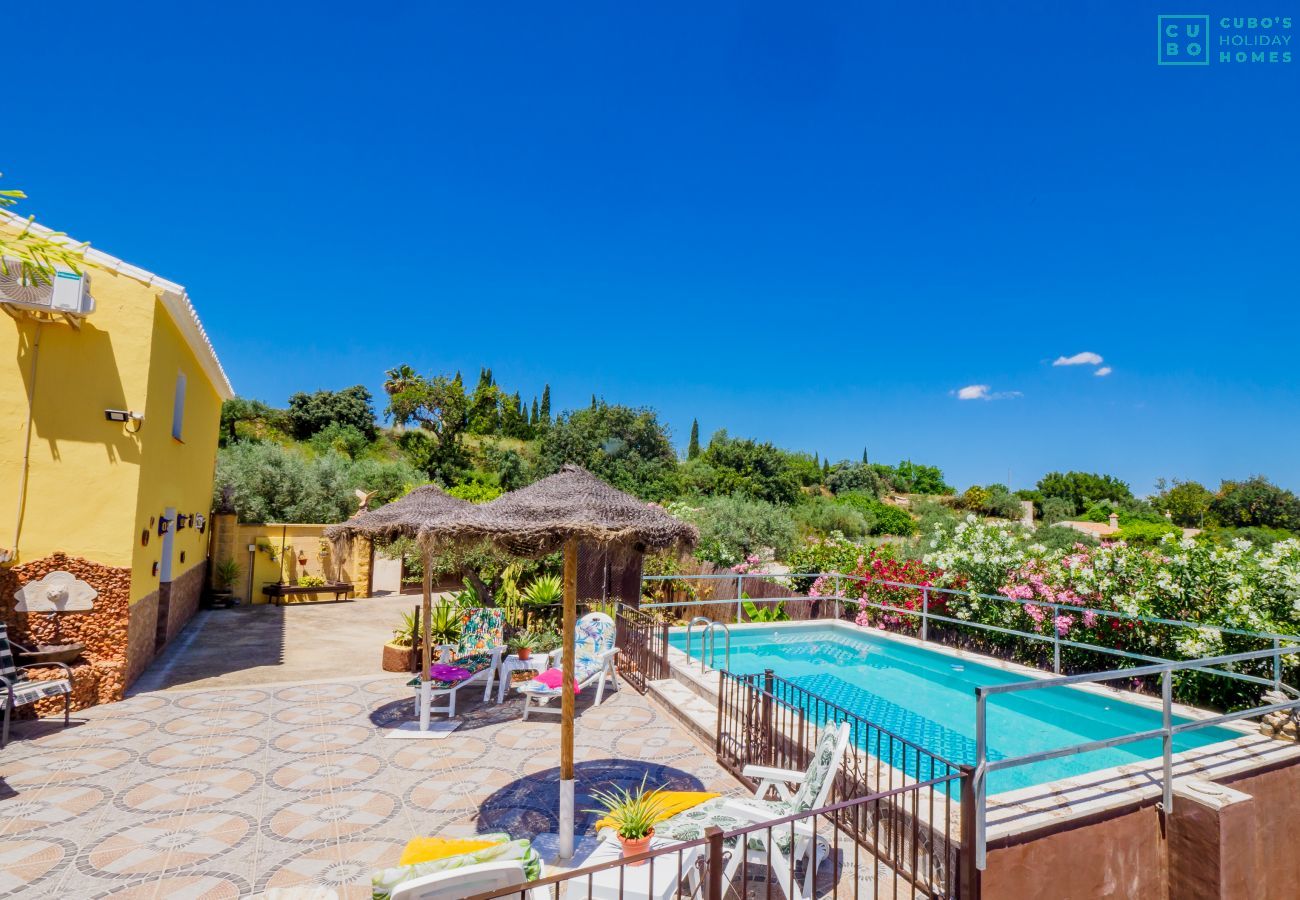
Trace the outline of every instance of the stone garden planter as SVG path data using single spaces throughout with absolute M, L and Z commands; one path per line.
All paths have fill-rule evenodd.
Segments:
M 16 649 L 17 663 L 24 665 L 47 663 L 70 663 L 77 659 L 85 649 L 85 645 L 81 643 L 72 643 L 60 645 L 39 645 L 32 650 Z
M 413 648 L 392 643 L 386 643 L 383 648 L 382 667 L 385 672 L 411 672 L 413 664 Z

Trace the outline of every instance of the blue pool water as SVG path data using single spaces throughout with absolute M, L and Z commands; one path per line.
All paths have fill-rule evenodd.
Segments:
M 1022 682 L 1026 676 L 908 644 L 852 626 L 779 625 L 768 628 L 734 630 L 731 641 L 730 670 L 737 674 L 761 673 L 765 669 L 953 762 L 975 763 L 975 686 Z M 1012 757 L 1160 727 L 1160 711 L 1066 686 L 989 697 L 987 729 L 990 759 Z M 1157 739 L 1040 762 L 989 774 L 990 794 L 1160 756 L 1161 742 Z M 1242 736 L 1239 732 L 1213 726 L 1177 736 L 1173 747 L 1178 752 Z M 671 633 L 670 644 L 685 651 L 685 631 Z M 697 628 L 690 654 L 698 660 L 701 648 Z M 915 762 L 897 758 L 893 761 L 915 775 Z M 718 635 L 717 665 L 722 665 L 722 636 Z M 879 746 L 868 746 L 870 752 L 881 756 Z

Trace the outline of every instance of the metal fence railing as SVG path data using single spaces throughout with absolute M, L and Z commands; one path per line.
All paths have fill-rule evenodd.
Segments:
M 794 581 L 824 579 L 838 595 L 849 582 L 882 587 L 912 595 L 920 602 L 914 607 L 863 598 L 812 596 L 803 599 L 821 602 L 820 617 L 842 619 L 846 613 L 867 609 L 916 621 L 916 634 L 922 641 L 931 640 L 934 624 L 1004 635 L 1051 646 L 1052 672 L 1062 674 L 1062 648 L 1071 648 L 1151 664 L 1167 663 L 1172 660 L 1115 647 L 1067 638 L 1054 626 L 1044 633 L 996 625 L 973 618 L 959 618 L 936 611 L 936 598 L 962 598 L 1004 604 L 1020 608 L 1035 606 L 1049 611 L 1053 623 L 1063 615 L 1081 616 L 1086 613 L 1102 619 L 1168 627 L 1197 632 L 1208 629 L 1218 634 L 1256 640 L 1275 650 L 1300 644 L 1300 636 L 1256 631 L 1207 623 L 1150 616 L 1113 610 L 915 584 L 829 572 L 823 573 L 790 573 L 777 576 L 751 573 L 707 576 L 645 576 L 644 580 L 659 579 L 725 581 L 743 596 L 745 583 L 760 580 Z M 1284 689 L 1280 655 L 1274 654 L 1275 665 L 1267 678 L 1243 672 L 1214 671 L 1235 680 Z M 684 614 L 700 603 L 688 602 L 642 604 L 640 609 L 661 615 Z M 741 599 L 725 607 L 732 615 L 719 621 L 744 622 L 748 619 Z M 759 607 L 796 601 L 770 598 L 749 601 Z
M 615 617 L 616 629 L 616 644 L 619 648 L 618 671 L 632 687 L 642 694 L 646 693 L 648 681 L 668 678 L 670 674 L 668 658 L 668 623 L 660 618 L 631 606 L 619 603 Z
M 1173 810 L 1173 739 L 1177 735 L 1279 711 L 1300 715 L 1300 699 L 1293 690 L 1288 699 L 1280 692 L 1273 695 L 1274 701 L 1253 708 L 1177 723 L 1173 721 L 1172 680 L 1175 672 L 1193 670 L 1208 671 L 1216 675 L 1233 674 L 1213 667 L 1236 665 L 1248 661 L 1300 654 L 1300 645 L 1286 648 L 1272 649 L 1105 672 L 1046 678 L 1037 678 L 1009 684 L 976 686 L 975 690 L 976 712 L 976 761 L 973 776 L 974 808 L 974 853 L 976 868 L 985 869 L 987 856 L 987 775 L 992 772 L 1158 738 L 1162 741 L 1162 811 L 1167 815 Z M 991 697 L 1042 689 L 1158 675 L 1161 684 L 1162 722 L 1160 727 L 1018 756 L 989 760 L 988 704 Z
M 886 821 L 896 808 L 914 808 L 924 791 L 948 793 L 947 785 L 961 776 L 952 775 L 847 800 L 726 830 L 710 825 L 699 838 L 662 844 L 633 857 L 617 857 L 513 887 L 471 895 L 465 900 L 645 900 L 650 897 L 666 900 L 725 900 L 752 897 L 803 899 L 821 897 L 914 900 L 970 896 L 955 879 L 934 882 L 909 878 L 907 860 L 883 858 L 879 849 L 849 836 L 834 823 L 841 820 Z
M 962 798 L 962 784 L 970 770 L 926 748 L 769 671 L 748 675 L 719 671 L 716 753 L 719 764 L 753 788 L 758 783 L 745 772 L 749 765 L 802 771 L 810 764 L 820 733 L 828 724 L 849 723 L 851 740 L 832 789 L 832 797 L 888 795 L 897 799 L 871 808 L 872 816 L 863 816 L 861 807 L 840 808 L 831 818 L 845 835 L 872 852 L 897 880 L 924 887 L 928 895 L 949 896 L 955 893 L 959 859 L 954 823 Z
M 1300 690 L 1284 681 L 1284 674 L 1295 672 L 1295 657 L 1300 657 L 1300 637 L 1088 607 L 853 576 L 834 573 L 786 575 L 783 579 L 823 579 L 837 594 L 850 582 L 887 588 L 912 601 L 910 605 L 865 598 L 816 598 L 831 602 L 826 616 L 839 619 L 848 611 L 874 610 L 914 622 L 915 635 L 923 641 L 934 640 L 936 626 L 982 631 L 1051 645 L 1053 677 L 1030 678 L 1017 683 L 977 686 L 974 690 L 976 730 L 973 767 L 963 785 L 966 796 L 961 804 L 962 842 L 977 869 L 984 869 L 987 857 L 987 782 L 989 773 L 1157 738 L 1161 741 L 1161 807 L 1167 815 L 1172 805 L 1174 736 L 1281 711 L 1290 712 L 1293 721 L 1300 721 Z M 1042 689 L 1122 680 L 1132 684 L 1144 679 L 1159 680 L 1162 716 L 1161 726 L 1019 756 L 991 759 L 987 709 L 992 697 Z M 1053 625 L 1060 616 L 1089 613 L 1100 618 L 1171 628 L 1215 631 L 1219 635 L 1261 642 L 1263 649 L 1184 660 L 1170 660 L 1116 647 L 1067 638 L 1054 626 L 1045 634 L 945 614 L 946 603 L 934 602 L 956 597 L 1024 606 L 1034 605 L 1045 611 Z M 1173 686 L 1177 673 L 1194 673 L 1249 684 L 1265 692 L 1263 702 L 1230 712 L 1174 722 Z M 1083 650 L 1141 665 L 1061 676 L 1063 648 Z M 643 605 L 661 615 L 681 615 L 691 603 Z M 741 576 L 710 576 L 737 579 L 736 596 L 742 596 L 744 579 L 770 577 L 748 574 Z M 904 758 L 889 769 L 914 776 Z M 742 605 L 735 603 L 735 622 L 746 621 Z M 892 748 L 880 759 L 897 763 Z M 723 672 L 722 683 L 739 677 Z M 692 576 L 672 576 L 682 581 Z

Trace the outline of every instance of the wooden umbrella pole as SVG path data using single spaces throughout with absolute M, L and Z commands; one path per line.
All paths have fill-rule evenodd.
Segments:
M 422 554 L 423 564 L 422 595 L 422 639 L 423 651 L 421 663 L 421 672 L 419 726 L 421 731 L 428 731 L 430 726 L 431 688 L 430 677 L 430 668 L 432 664 L 431 643 L 431 589 L 432 583 L 430 554 L 426 551 Z
M 562 859 L 572 859 L 574 850 L 574 783 L 575 647 L 577 592 L 577 569 L 578 541 L 573 537 L 565 542 L 564 560 L 562 691 L 560 786 L 559 849 L 558 855 Z

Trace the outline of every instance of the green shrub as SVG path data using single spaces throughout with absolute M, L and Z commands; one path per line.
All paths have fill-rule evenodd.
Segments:
M 868 495 L 874 499 L 879 497 L 885 486 L 878 472 L 870 464 L 843 461 L 833 468 L 825 480 L 827 486 L 834 494 L 839 495 L 854 492 Z
M 1160 544 L 1166 536 L 1181 538 L 1183 529 L 1168 523 L 1157 522 L 1134 521 L 1121 527 L 1119 531 L 1113 535 L 1112 539 L 1124 541 L 1128 543 L 1152 546 Z
M 961 519 L 960 514 L 946 504 L 938 501 L 930 500 L 921 500 L 913 503 L 910 509 L 917 519 L 918 533 L 923 536 L 932 535 L 937 529 L 944 534 L 950 533 Z
M 777 558 L 783 558 L 795 545 L 797 538 L 796 525 L 788 509 L 763 501 L 736 495 L 704 499 L 695 509 L 674 504 L 673 511 L 695 522 L 700 530 L 700 537 L 695 556 L 729 568 L 766 548 L 772 549 Z
M 841 535 L 832 535 L 826 539 L 810 541 L 793 550 L 784 560 L 793 572 L 814 575 L 825 572 L 849 573 L 857 568 L 859 559 L 866 553 L 863 547 L 846 539 Z M 806 593 L 812 586 L 813 578 L 792 578 L 791 582 L 793 589 L 800 593 Z
M 984 514 L 1013 521 L 1019 521 L 1023 512 L 1020 499 L 1011 493 L 1004 485 L 996 484 L 986 488 L 988 495 L 983 508 Z
M 916 532 L 916 523 L 906 511 L 883 502 L 861 492 L 854 491 L 838 496 L 836 501 L 860 512 L 867 521 L 868 533 L 874 535 L 893 535 L 910 536 Z
M 1071 520 L 1075 513 L 1075 506 L 1071 500 L 1061 497 L 1047 497 L 1041 503 L 1041 518 L 1043 523 L 1050 525 L 1063 521 Z
M 1078 544 L 1094 548 L 1099 543 L 1093 536 L 1059 525 L 1040 526 L 1034 533 L 1032 539 L 1033 543 L 1040 544 L 1046 547 L 1048 551 L 1071 551 Z
M 794 509 L 794 517 L 801 530 L 806 533 L 828 535 L 834 532 L 839 532 L 850 538 L 857 538 L 869 533 L 871 522 L 863 513 L 854 507 L 819 496 L 809 498 Z
M 983 487 L 973 484 L 964 491 L 958 499 L 958 505 L 963 509 L 974 512 L 982 512 L 989 499 L 989 492 Z
M 1293 492 L 1274 485 L 1261 475 L 1245 481 L 1224 481 L 1209 504 L 1208 517 L 1214 524 L 1225 527 L 1252 527 L 1257 526 L 1300 531 L 1300 499 Z
M 446 491 L 450 495 L 474 503 L 484 503 L 500 497 L 503 492 L 499 487 L 480 481 L 473 481 L 454 486 Z
M 1228 528 L 1215 527 L 1207 529 L 1199 534 L 1196 539 L 1200 542 L 1229 547 L 1235 540 L 1247 540 L 1255 547 L 1266 548 L 1280 541 L 1298 538 L 1297 533 L 1282 529 L 1256 526 L 1254 527 Z

